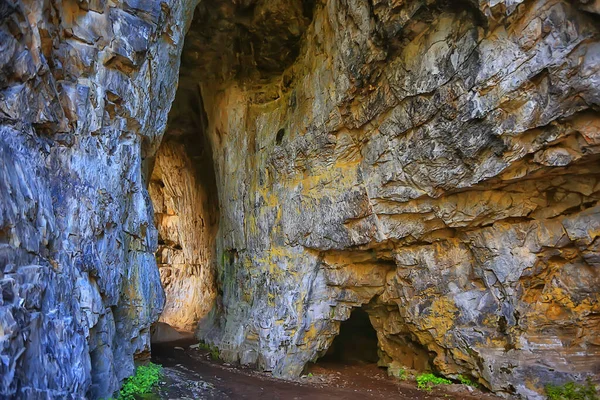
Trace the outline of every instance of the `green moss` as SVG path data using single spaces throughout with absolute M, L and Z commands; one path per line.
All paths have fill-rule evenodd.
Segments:
M 427 391 L 431 391 L 433 386 L 443 384 L 449 384 L 453 383 L 449 380 L 441 377 L 436 376 L 431 373 L 425 373 L 417 376 L 416 380 L 418 388 Z
M 461 384 L 469 386 L 476 388 L 478 387 L 478 384 L 472 381 L 468 378 L 463 376 L 464 375 L 459 375 L 458 378 L 461 383 Z
M 117 400 L 132 400 L 141 395 L 150 393 L 152 389 L 159 381 L 162 367 L 160 365 L 149 363 L 150 364 L 137 367 L 134 375 L 128 378 L 119 393 Z
M 549 400 L 600 400 L 595 385 L 592 383 L 591 378 L 588 377 L 585 384 L 580 384 L 573 382 L 569 382 L 563 385 L 547 385 L 545 388 L 547 396 Z

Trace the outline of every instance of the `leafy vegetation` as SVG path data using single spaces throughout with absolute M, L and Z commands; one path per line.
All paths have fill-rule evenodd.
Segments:
M 435 375 L 431 373 L 425 373 L 417 376 L 416 380 L 417 382 L 417 387 L 422 390 L 431 391 L 433 386 L 443 384 L 449 384 L 453 383 L 449 380 Z
M 595 386 L 589 377 L 588 377 L 585 384 L 578 384 L 574 382 L 569 382 L 563 385 L 546 385 L 546 393 L 549 400 L 600 400 Z
M 469 386 L 476 388 L 478 387 L 478 385 L 477 383 L 472 381 L 468 378 L 463 376 L 464 375 L 459 375 L 458 378 L 461 383 L 461 384 Z
M 406 370 L 402 369 L 399 369 L 396 373 L 396 377 L 401 380 L 406 380 L 407 378 Z
M 220 354 L 219 350 L 216 346 L 212 346 L 209 344 L 202 342 L 198 344 L 199 349 L 200 348 L 208 351 L 210 355 L 212 360 L 217 360 L 220 358 Z
M 136 368 L 135 375 L 128 378 L 119 393 L 118 400 L 135 400 L 138 396 L 149 393 L 159 380 L 162 367 L 159 365 L 150 363 L 147 365 L 143 365 Z

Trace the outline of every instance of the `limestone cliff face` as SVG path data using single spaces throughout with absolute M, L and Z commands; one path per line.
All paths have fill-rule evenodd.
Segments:
M 152 208 L 144 180 L 149 158 L 157 150 L 175 91 L 184 30 L 195 8 L 195 1 L 83 0 L 5 0 L 0 2 L 0 398 L 107 398 L 133 370 L 133 358 L 149 351 L 149 328 L 161 312 L 165 300 L 154 256 L 157 245 L 157 232 L 153 224 Z
M 600 238 L 600 135 L 600 42 L 597 3 L 548 0 L 514 1 L 460 1 L 327 0 L 318 3 L 263 1 L 202 3 L 195 15 L 183 55 L 182 77 L 200 84 L 216 172 L 220 209 L 217 282 L 222 292 L 214 312 L 200 323 L 198 337 L 217 343 L 223 357 L 285 376 L 298 376 L 305 364 L 323 354 L 354 307 L 363 306 L 378 334 L 381 364 L 434 369 L 447 376 L 468 375 L 499 394 L 536 397 L 545 383 L 577 379 L 600 371 Z

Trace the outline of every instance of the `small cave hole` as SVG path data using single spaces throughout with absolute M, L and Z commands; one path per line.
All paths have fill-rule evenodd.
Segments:
M 308 19 L 308 20 L 312 20 L 313 18 L 314 11 L 315 5 L 315 0 L 302 0 L 303 12 L 304 17 Z
M 276 144 L 279 145 L 281 144 L 283 139 L 285 135 L 285 130 L 282 128 L 281 130 L 280 128 L 276 135 Z
M 341 323 L 339 333 L 334 339 L 326 354 L 318 360 L 318 364 L 326 363 L 329 364 L 335 363 L 340 364 L 374 364 L 378 362 L 378 341 L 377 334 L 370 321 L 369 316 L 362 308 L 357 308 L 353 310 L 349 319 Z

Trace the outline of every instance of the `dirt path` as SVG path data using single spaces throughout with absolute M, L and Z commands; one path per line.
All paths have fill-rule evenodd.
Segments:
M 417 389 L 414 382 L 406 381 L 402 382 L 387 376 L 385 370 L 377 368 L 374 364 L 348 365 L 332 364 L 312 365 L 309 371 L 312 376 L 307 376 L 297 381 L 287 381 L 273 378 L 267 374 L 239 367 L 235 367 L 210 359 L 208 352 L 188 347 L 190 342 L 175 344 L 167 344 L 153 347 L 153 362 L 163 365 L 164 378 L 157 391 L 157 397 L 161 399 L 207 399 L 212 400 L 239 399 L 260 400 L 283 399 L 328 400 L 332 399 L 353 400 L 371 399 L 444 400 L 454 399 L 458 400 L 495 399 L 499 398 L 477 391 L 471 394 L 464 385 L 453 385 L 437 388 L 428 393 Z

